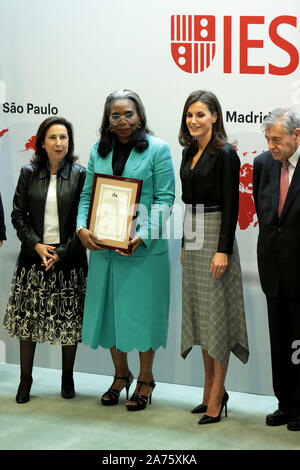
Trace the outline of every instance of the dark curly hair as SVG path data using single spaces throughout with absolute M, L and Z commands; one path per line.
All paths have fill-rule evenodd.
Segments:
M 69 139 L 68 152 L 65 158 L 71 162 L 73 162 L 78 159 L 74 154 L 74 138 L 73 127 L 71 123 L 64 118 L 60 117 L 53 116 L 45 119 L 40 125 L 36 134 L 35 147 L 36 148 L 35 153 L 31 161 L 33 163 L 39 168 L 47 166 L 48 162 L 48 157 L 47 153 L 43 147 L 43 145 L 47 131 L 51 126 L 56 124 L 60 124 L 65 126 L 67 130 Z
M 131 141 L 135 149 L 138 153 L 142 153 L 148 146 L 148 142 L 146 138 L 146 134 L 152 134 L 147 125 L 146 113 L 142 102 L 139 96 L 131 90 L 124 89 L 119 91 L 115 91 L 109 94 L 105 102 L 102 123 L 99 131 L 100 133 L 100 141 L 98 147 L 98 153 L 103 159 L 112 149 L 115 137 L 114 133 L 110 129 L 110 124 L 109 117 L 112 103 L 116 100 L 121 99 L 129 99 L 133 102 L 140 119 L 140 127 L 135 131 L 131 137 Z
M 186 100 L 183 110 L 180 130 L 178 138 L 180 144 L 184 147 L 189 147 L 191 153 L 196 154 L 198 150 L 197 141 L 191 136 L 186 123 L 186 115 L 189 107 L 195 102 L 200 101 L 205 104 L 212 114 L 217 114 L 217 119 L 212 128 L 211 151 L 213 153 L 227 141 L 227 135 L 224 126 L 221 106 L 216 96 L 212 92 L 203 90 L 198 90 L 191 93 Z

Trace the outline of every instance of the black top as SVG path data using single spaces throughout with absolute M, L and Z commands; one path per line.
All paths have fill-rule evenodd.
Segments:
M 219 239 L 218 252 L 230 254 L 232 253 L 233 246 L 238 215 L 239 201 L 239 180 L 240 160 L 235 150 L 231 145 L 226 143 L 214 153 L 211 152 L 209 143 L 203 152 L 193 170 L 190 169 L 193 156 L 189 148 L 184 148 L 182 155 L 183 156 L 180 170 L 180 174 L 182 185 L 182 199 L 185 204 L 203 204 L 206 206 L 222 206 L 222 220 Z
M 133 147 L 133 143 L 131 141 L 127 143 L 121 143 L 116 137 L 114 144 L 113 154 L 112 161 L 113 175 L 120 176 L 122 176 L 124 169 L 126 163 Z

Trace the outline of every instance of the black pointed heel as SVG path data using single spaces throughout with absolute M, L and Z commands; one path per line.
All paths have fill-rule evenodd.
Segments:
M 21 379 L 18 389 L 16 397 L 16 402 L 19 404 L 23 404 L 29 402 L 30 398 L 30 392 L 33 381 L 31 377 L 29 380 L 23 379 Z
M 206 405 L 202 403 L 196 407 L 192 410 L 191 411 L 192 414 L 203 413 L 205 413 L 207 410 L 207 405 Z
M 129 401 L 135 402 L 136 404 L 134 405 L 130 404 L 132 405 L 126 404 L 126 406 L 128 411 L 137 411 L 142 410 L 146 408 L 148 401 L 150 406 L 151 405 L 152 395 L 153 391 L 156 386 L 157 385 L 153 381 L 149 382 L 137 381 L 138 386 L 139 385 L 137 389 L 137 393 L 134 393 L 131 397 Z M 144 395 L 140 395 L 139 393 L 141 389 L 142 385 L 152 386 L 152 390 L 149 396 Z
M 110 406 L 118 404 L 120 393 L 124 387 L 126 390 L 126 399 L 128 400 L 129 393 L 129 389 L 134 379 L 134 377 L 130 371 L 129 372 L 128 376 L 124 377 L 116 376 L 114 377 L 114 381 L 111 387 L 102 395 L 101 399 L 101 403 L 105 406 Z M 126 381 L 126 385 L 119 390 L 118 389 L 114 389 L 113 386 L 116 380 L 122 380 Z M 107 399 L 104 398 L 106 395 Z
M 216 417 L 212 417 L 208 415 L 204 414 L 204 416 L 199 420 L 198 424 L 201 425 L 206 424 L 210 424 L 218 422 L 221 420 L 221 415 L 224 407 L 225 409 L 225 417 L 227 417 L 227 403 L 229 399 L 229 396 L 227 392 L 225 391 L 222 401 L 221 408 L 219 415 Z

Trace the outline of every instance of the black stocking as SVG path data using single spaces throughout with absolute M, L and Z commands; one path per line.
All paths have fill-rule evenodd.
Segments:
M 70 390 L 74 388 L 73 375 L 73 371 L 76 354 L 77 348 L 77 344 L 74 345 L 62 346 L 62 383 L 66 389 Z
M 21 370 L 20 383 L 18 393 L 22 393 L 26 394 L 30 392 L 32 381 L 32 373 L 36 344 L 37 343 L 29 340 L 20 340 L 20 366 Z

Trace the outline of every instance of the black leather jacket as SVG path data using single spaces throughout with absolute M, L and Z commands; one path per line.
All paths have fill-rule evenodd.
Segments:
M 50 172 L 48 168 L 43 168 L 38 170 L 36 166 L 32 164 L 22 166 L 13 201 L 13 210 L 11 216 L 13 225 L 22 244 L 21 250 L 38 258 L 40 257 L 34 249 L 35 246 L 38 242 L 43 243 L 44 218 L 45 206 L 50 179 Z M 80 194 L 84 184 L 86 171 L 84 167 L 64 159 L 57 172 L 57 198 L 60 234 L 60 245 L 55 249 L 61 261 L 71 259 L 75 252 L 84 255 L 85 250 L 76 234 L 76 219 Z

